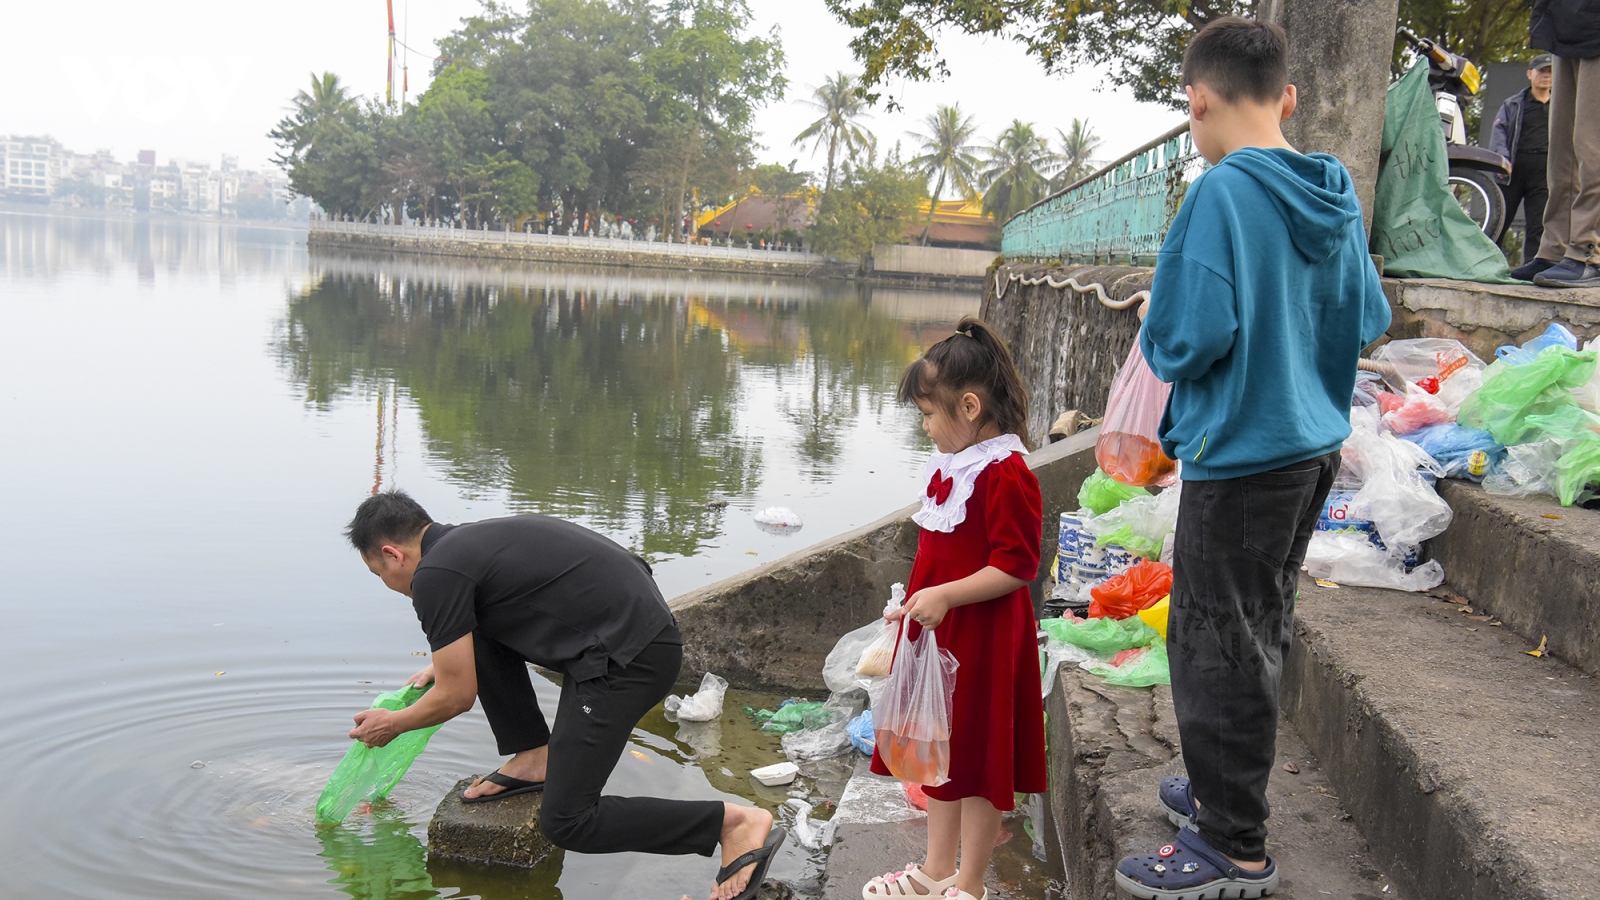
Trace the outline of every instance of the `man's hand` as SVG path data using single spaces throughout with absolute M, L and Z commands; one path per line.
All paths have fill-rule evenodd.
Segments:
M 908 617 L 926 629 L 935 629 L 941 623 L 951 606 L 946 586 L 942 585 L 921 590 L 912 595 L 900 610 L 902 617 Z
M 409 678 L 404 685 L 413 685 L 419 688 L 424 687 L 431 683 L 435 680 L 434 670 L 434 666 L 430 664 Z
M 357 726 L 348 734 L 350 738 L 360 741 L 369 747 L 383 747 L 404 731 L 396 720 L 396 712 L 386 709 L 376 708 L 362 711 L 353 716 Z

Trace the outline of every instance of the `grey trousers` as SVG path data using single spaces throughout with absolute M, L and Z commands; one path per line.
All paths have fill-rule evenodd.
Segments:
M 1558 263 L 1563 257 L 1600 266 L 1600 59 L 1572 59 L 1557 57 L 1553 69 L 1553 82 L 1549 113 L 1548 201 L 1545 210 L 1543 237 L 1537 254 L 1540 259 Z
M 1195 825 L 1211 848 L 1240 861 L 1263 861 L 1269 811 L 1265 792 L 1274 763 L 1281 675 L 1292 642 L 1294 605 L 1301 565 L 1341 460 L 1336 452 L 1241 479 L 1183 482 L 1175 539 L 1174 578 L 1167 640 L 1173 699 L 1184 761 L 1199 808 Z

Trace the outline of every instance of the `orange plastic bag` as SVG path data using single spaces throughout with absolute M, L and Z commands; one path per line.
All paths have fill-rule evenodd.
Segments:
M 873 710 L 876 750 L 892 775 L 903 781 L 930 786 L 939 786 L 949 781 L 950 730 L 956 674 L 958 663 L 953 654 L 938 647 L 933 631 L 924 628 L 916 641 L 909 640 L 910 623 L 903 623 L 899 644 L 891 671 Z
M 1088 618 L 1106 617 L 1119 620 L 1133 616 L 1143 610 L 1156 604 L 1171 593 L 1173 578 L 1171 567 L 1165 564 L 1148 560 L 1140 560 L 1124 574 L 1116 576 L 1091 589 L 1091 601 L 1087 613 Z
M 1096 447 L 1096 460 L 1100 468 L 1118 481 L 1133 486 L 1169 486 L 1176 482 L 1176 463 L 1164 454 L 1159 442 L 1159 430 L 1171 386 L 1160 381 L 1151 370 L 1142 355 L 1139 342 L 1135 340 L 1125 363 L 1115 377 L 1108 399 L 1105 420 Z

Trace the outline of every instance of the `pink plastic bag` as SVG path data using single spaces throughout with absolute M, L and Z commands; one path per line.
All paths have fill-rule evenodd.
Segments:
M 1390 408 L 1384 410 L 1382 419 L 1396 435 L 1410 434 L 1428 426 L 1456 422 L 1456 412 L 1449 408 L 1444 401 L 1417 384 L 1410 384 L 1402 401 L 1397 405 L 1390 403 Z
M 915 642 L 907 638 L 911 623 L 904 623 L 892 669 L 872 712 L 877 752 L 893 775 L 903 781 L 930 786 L 939 786 L 949 781 L 950 727 L 958 662 L 950 652 L 939 648 L 933 630 L 923 629 Z
M 1109 395 L 1105 420 L 1096 447 L 1096 459 L 1100 468 L 1117 481 L 1134 486 L 1170 486 L 1177 481 L 1176 464 L 1163 453 L 1159 440 L 1159 430 L 1171 386 L 1160 381 L 1151 370 L 1142 355 L 1139 342 L 1135 340 L 1126 362 L 1116 375 Z

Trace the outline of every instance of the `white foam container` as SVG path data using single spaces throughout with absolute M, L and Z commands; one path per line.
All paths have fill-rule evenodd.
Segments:
M 786 785 L 793 782 L 799 770 L 798 766 L 792 762 L 783 762 L 751 770 L 750 774 L 764 785 L 771 787 Z

